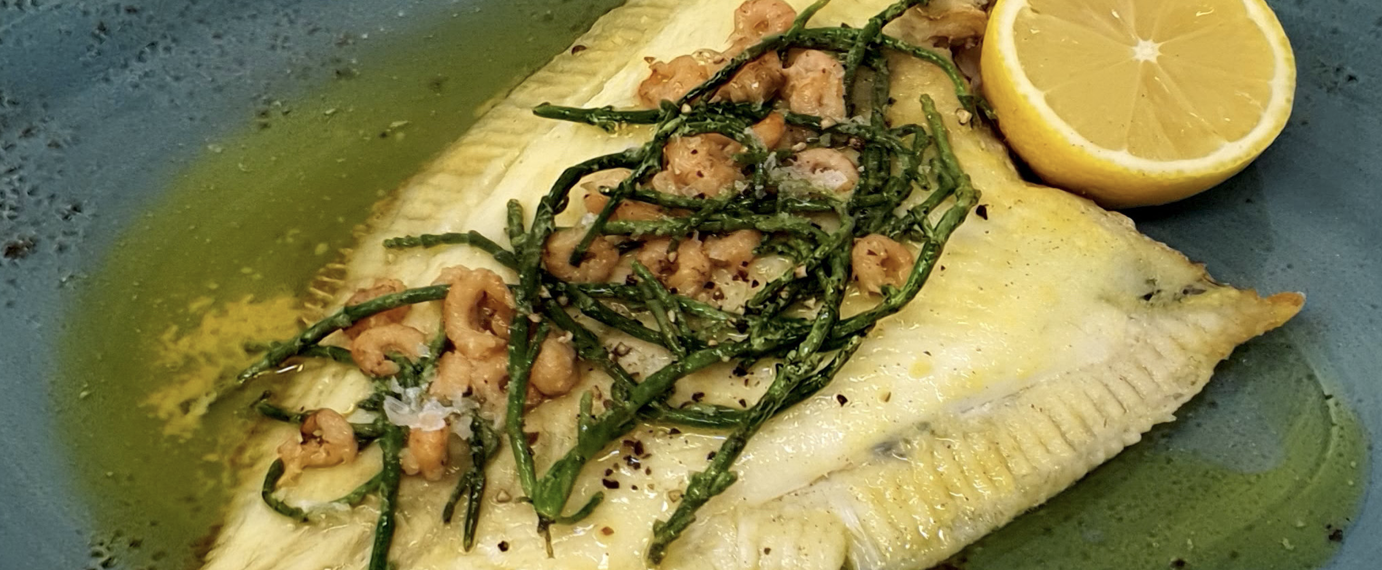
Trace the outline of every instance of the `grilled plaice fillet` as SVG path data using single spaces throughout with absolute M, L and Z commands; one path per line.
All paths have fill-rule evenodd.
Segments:
M 959 159 L 983 194 L 979 210 L 953 235 L 937 270 L 916 301 L 881 324 L 829 388 L 773 419 L 753 440 L 736 466 L 738 483 L 709 503 L 661 566 L 667 568 L 925 568 L 1067 487 L 1163 421 L 1204 386 L 1216 365 L 1238 344 L 1280 325 L 1297 312 L 1304 298 L 1292 293 L 1265 298 L 1212 281 L 1201 267 L 1135 231 L 1129 220 L 1070 194 L 1022 182 L 1004 148 L 985 128 L 961 125 L 959 106 L 946 76 L 924 63 L 899 58 L 893 62 L 897 121 L 922 122 L 917 96 L 928 92 L 946 115 Z M 442 268 L 459 264 L 488 267 L 514 279 L 485 255 L 464 247 L 402 252 L 384 250 L 381 240 L 399 235 L 477 230 L 503 243 L 504 202 L 515 197 L 531 208 L 565 165 L 641 143 L 645 132 L 611 135 L 592 127 L 537 119 L 529 110 L 542 101 L 575 106 L 631 106 L 635 87 L 647 74 L 646 55 L 664 60 L 702 48 L 723 48 L 737 0 L 635 0 L 607 15 L 579 43 L 588 49 L 559 56 L 518 88 L 379 211 L 348 263 L 339 304 L 356 285 L 389 276 L 416 287 L 432 283 Z M 434 483 L 407 477 L 400 493 L 400 518 L 391 558 L 402 568 L 642 568 L 652 523 L 669 515 L 689 473 L 701 469 L 721 439 L 713 433 L 642 426 L 585 467 L 570 505 L 604 490 L 606 501 L 580 525 L 553 527 L 554 557 L 548 558 L 505 451 L 492 464 L 475 549 L 463 552 L 459 524 L 443 525 L 439 513 L 459 473 Z M 265 424 L 253 435 L 241 460 L 247 471 L 204 566 L 209 570 L 363 568 L 369 554 L 376 511 L 370 503 L 296 523 L 266 508 L 259 498 L 260 476 L 292 426 Z M 312 367 L 276 391 L 288 404 L 344 410 L 369 391 L 363 375 L 340 365 Z M 580 392 L 608 380 L 591 371 L 571 395 L 548 402 L 529 414 L 540 468 L 569 445 Z M 370 450 L 352 465 L 308 471 L 283 493 L 296 505 L 338 496 L 378 470 L 378 450 Z M 728 364 L 681 381 L 677 398 L 698 391 L 719 402 L 753 401 L 772 377 L 767 369 L 736 378 Z M 837 0 L 815 18 L 815 25 L 860 24 L 888 2 Z M 927 26 L 902 20 L 889 29 L 904 38 Z M 426 326 L 427 310 L 413 311 L 420 326 Z

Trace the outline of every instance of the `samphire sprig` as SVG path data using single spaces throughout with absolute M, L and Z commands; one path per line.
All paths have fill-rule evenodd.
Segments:
M 646 557 L 655 565 L 696 517 L 696 511 L 735 482 L 734 463 L 759 429 L 776 415 L 819 392 L 844 368 L 879 320 L 897 312 L 920 293 L 950 237 L 979 198 L 951 148 L 945 124 L 930 96 L 920 95 L 925 123 L 894 125 L 888 116 L 893 99 L 887 53 L 901 53 L 935 65 L 951 80 L 960 104 L 976 117 L 985 108 L 948 57 L 882 33 L 887 24 L 924 0 L 900 0 L 859 27 L 807 28 L 807 22 L 827 1 L 822 0 L 803 10 L 788 30 L 748 47 L 679 100 L 648 111 L 538 105 L 538 116 L 587 124 L 612 131 L 639 124 L 650 128 L 649 142 L 627 150 L 586 160 L 565 170 L 528 217 L 516 201 L 508 204 L 505 246 L 477 232 L 396 237 L 384 243 L 394 249 L 462 245 L 478 248 L 520 275 L 513 289 L 517 311 L 509 329 L 508 394 L 500 433 L 479 415 L 471 417 L 470 465 L 443 511 L 448 522 L 464 498 L 464 544 L 468 550 L 474 541 L 488 462 L 507 443 L 526 502 L 531 503 L 550 554 L 552 526 L 579 522 L 599 507 L 603 493 L 586 497 L 575 510 L 568 509 L 581 468 L 642 422 L 727 431 L 724 442 L 702 470 L 692 475 L 673 513 L 653 525 Z M 637 263 L 627 283 L 576 283 L 560 280 L 544 268 L 543 250 L 579 181 L 592 174 L 621 167 L 632 172 L 605 194 L 609 199 L 585 229 L 569 261 L 579 265 L 596 239 L 615 239 L 634 247 L 654 236 L 679 240 L 753 229 L 766 237 L 754 254 L 786 256 L 796 268 L 765 284 L 740 309 L 730 310 L 665 287 L 653 272 Z M 544 337 L 568 333 L 579 356 L 612 379 L 608 397 L 596 414 L 591 391 L 582 394 L 575 441 L 540 473 L 524 429 L 526 385 Z M 844 66 L 849 120 L 833 122 L 779 105 L 716 101 L 714 94 L 748 63 L 771 52 L 785 53 L 790 49 L 816 49 L 835 55 Z M 849 196 L 782 188 L 777 165 L 792 162 L 796 151 L 766 149 L 749 127 L 776 111 L 790 125 L 810 132 L 806 147 L 852 148 L 858 155 L 860 179 Z M 746 181 L 711 198 L 677 196 L 652 190 L 649 182 L 664 166 L 663 148 L 673 139 L 709 133 L 730 137 L 743 148 L 736 158 Z M 344 308 L 287 341 L 272 345 L 263 357 L 239 376 L 242 383 L 295 357 L 315 357 L 350 363 L 349 352 L 319 343 L 330 334 L 368 316 L 400 306 L 438 300 L 449 291 L 445 284 L 403 291 Z M 852 279 L 851 252 L 855 239 L 875 233 L 912 245 L 916 260 L 900 287 L 884 286 L 877 305 L 845 318 L 839 308 Z M 379 443 L 385 454 L 381 473 L 335 503 L 354 505 L 374 494 L 380 509 L 370 569 L 386 568 L 393 529 L 404 432 L 380 413 L 372 423 L 353 425 L 361 444 Z M 678 381 L 696 371 L 730 362 L 746 367 L 773 361 L 775 377 L 758 401 L 741 409 L 698 402 L 676 407 L 667 402 Z M 623 367 L 595 331 L 596 324 L 614 333 L 622 333 L 666 349 L 672 361 L 639 381 Z M 399 377 L 375 380 L 376 392 L 358 406 L 378 411 L 391 383 L 425 387 L 435 374 L 435 361 L 398 359 Z M 284 515 L 305 520 L 312 513 L 286 504 L 274 496 L 285 466 L 276 461 L 265 476 L 264 501 Z M 613 213 L 624 202 L 649 204 L 678 214 L 655 221 L 616 220 Z M 263 400 L 257 406 L 267 417 L 300 424 L 307 415 L 280 409 Z M 429 359 L 445 349 L 442 336 Z

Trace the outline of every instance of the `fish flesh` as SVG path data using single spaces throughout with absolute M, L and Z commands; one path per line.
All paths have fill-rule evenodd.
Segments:
M 767 422 L 734 466 L 738 482 L 706 505 L 660 566 L 664 568 L 915 569 L 929 567 L 1051 497 L 1129 445 L 1199 392 L 1236 345 L 1287 322 L 1304 303 L 1297 293 L 1261 296 L 1213 281 L 1201 266 L 1136 231 L 1130 220 L 1065 192 L 1028 183 L 1019 176 L 1000 140 L 965 114 L 948 78 L 931 64 L 900 57 L 892 61 L 895 121 L 924 123 L 918 96 L 929 93 L 946 118 L 956 156 L 983 194 L 979 208 L 952 236 L 936 270 L 918 298 L 878 326 L 830 386 Z M 521 84 L 428 167 L 379 205 L 347 261 L 319 281 L 316 292 L 330 309 L 376 278 L 397 278 L 410 287 L 428 286 L 446 266 L 487 267 L 513 282 L 517 276 L 483 253 L 464 247 L 411 251 L 384 249 L 386 237 L 475 230 L 504 243 L 505 203 L 514 198 L 531 210 L 565 166 L 643 143 L 646 131 L 615 132 L 534 117 L 531 109 L 542 102 L 581 107 L 632 107 L 636 87 L 648 74 L 645 56 L 665 60 L 703 48 L 723 49 L 737 0 L 632 0 L 599 20 L 576 44 Z M 511 454 L 501 452 L 490 467 L 475 548 L 465 553 L 458 525 L 441 523 L 441 508 L 461 474 L 452 470 L 441 481 L 403 480 L 391 559 L 401 569 L 517 568 L 600 569 L 643 568 L 652 524 L 672 512 L 689 475 L 701 469 L 724 438 L 719 432 L 642 425 L 585 465 L 572 494 L 572 506 L 601 491 L 607 498 L 590 517 L 574 525 L 552 527 L 550 558 L 531 507 L 522 501 Z M 271 511 L 260 499 L 261 476 L 294 426 L 264 422 L 249 436 L 237 464 L 246 470 L 204 563 L 207 570 L 363 568 L 369 557 L 378 505 L 321 510 L 306 524 Z M 302 409 L 329 407 L 346 413 L 371 390 L 367 377 L 350 367 L 323 365 L 308 367 L 274 389 L 277 400 Z M 282 492 L 287 502 L 308 505 L 342 495 L 378 471 L 381 453 L 371 447 L 350 465 L 308 471 Z M 674 402 L 698 395 L 724 402 L 758 398 L 773 376 L 770 365 L 733 375 L 729 363 L 678 381 Z M 581 387 L 530 412 L 527 426 L 541 435 L 533 444 L 540 472 L 573 441 Z M 837 0 L 814 17 L 813 25 L 861 25 L 889 1 Z M 890 26 L 889 34 L 924 44 L 936 19 L 909 14 Z M 408 317 L 421 323 L 438 318 L 424 308 Z M 581 382 L 587 387 L 603 381 L 593 370 Z

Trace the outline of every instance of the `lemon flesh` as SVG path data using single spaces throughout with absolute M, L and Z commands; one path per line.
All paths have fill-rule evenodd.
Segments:
M 982 57 L 984 86 L 1011 146 L 1047 181 L 1090 197 L 1109 208 L 1167 203 L 1201 192 L 1235 174 L 1258 156 L 1278 136 L 1289 117 L 1294 95 L 1295 67 L 1290 45 L 1273 12 L 1259 0 L 999 0 L 991 16 Z

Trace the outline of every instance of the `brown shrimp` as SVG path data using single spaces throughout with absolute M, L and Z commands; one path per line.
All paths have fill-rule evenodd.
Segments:
M 736 231 L 722 237 L 713 237 L 706 239 L 704 249 L 706 254 L 714 264 L 741 273 L 745 272 L 750 264 L 754 259 L 754 251 L 762 241 L 762 234 L 755 230 L 745 229 Z
M 509 336 L 509 324 L 515 313 L 515 300 L 507 285 L 496 273 L 486 269 L 472 269 L 462 266 L 443 270 L 443 278 L 449 278 L 451 287 L 443 303 L 443 322 L 447 336 L 460 352 L 471 358 L 480 359 L 505 350 Z
M 717 133 L 673 138 L 664 148 L 664 169 L 654 176 L 653 185 L 659 191 L 693 197 L 714 197 L 743 178 L 742 168 L 734 159 L 732 155 L 742 147 L 733 140 Z
M 854 277 L 865 291 L 872 294 L 880 294 L 884 285 L 899 287 L 905 285 L 914 263 L 914 256 L 905 246 L 880 234 L 871 234 L 855 241 L 851 254 Z
M 578 182 L 578 186 L 591 191 L 597 191 L 603 189 L 610 189 L 617 186 L 632 174 L 632 170 L 625 168 L 614 168 L 596 172 L 586 176 Z
M 624 199 L 611 215 L 610 220 L 635 221 L 650 221 L 664 219 L 666 215 L 662 208 L 648 203 Z M 587 212 L 598 215 L 609 202 L 609 198 L 598 191 L 588 191 L 583 200 Z
M 636 259 L 645 266 L 673 293 L 694 296 L 703 290 L 705 283 L 709 280 L 712 263 L 705 251 L 703 242 L 699 239 L 689 238 L 682 240 L 674 252 L 668 251 L 671 241 L 665 237 L 646 241 L 636 255 Z
M 334 466 L 352 461 L 357 457 L 359 449 L 353 428 L 337 411 L 323 408 L 307 416 L 300 427 L 299 434 L 295 434 L 277 448 L 278 457 L 284 462 L 284 481 L 293 481 L 305 468 Z
M 439 481 L 444 474 L 448 459 L 449 430 L 445 429 L 426 431 L 413 427 L 409 433 L 405 448 L 399 459 L 403 471 L 409 475 L 422 475 L 427 481 Z
M 665 279 L 665 284 L 672 293 L 690 296 L 694 296 L 701 292 L 708 280 L 712 264 L 704 249 L 704 245 L 701 240 L 692 238 L 682 239 L 677 248 L 674 261 L 676 269 Z
M 355 339 L 368 329 L 389 324 L 401 323 L 406 317 L 411 309 L 411 305 L 405 305 L 400 307 L 377 313 L 356 322 L 344 330 L 344 334 L 351 339 Z M 406 287 L 402 282 L 396 279 L 377 279 L 371 287 L 359 289 L 345 302 L 347 306 L 363 303 L 385 295 L 404 291 Z
M 584 235 L 585 230 L 569 228 L 556 231 L 548 239 L 543 250 L 542 260 L 545 268 L 557 278 L 568 282 L 589 283 L 605 281 L 610 277 L 618 263 L 619 257 L 618 251 L 610 241 L 603 237 L 596 237 L 588 248 L 585 259 L 578 265 L 571 265 L 570 260 L 572 254 Z
M 745 103 L 761 103 L 772 100 L 783 86 L 785 79 L 781 60 L 776 52 L 769 52 L 744 65 L 731 79 L 716 91 L 716 99 Z
M 415 328 L 400 324 L 390 324 L 369 329 L 351 342 L 350 353 L 359 368 L 367 374 L 374 377 L 386 377 L 399 373 L 399 366 L 388 358 L 389 353 L 397 353 L 412 359 L 416 359 L 427 352 L 427 337 L 423 332 Z
M 635 259 L 650 270 L 653 274 L 661 279 L 670 274 L 675 268 L 669 249 L 672 241 L 668 238 L 655 238 L 647 240 L 635 254 Z
M 470 396 L 481 402 L 498 402 L 502 404 L 506 400 L 509 381 L 507 356 L 502 353 L 480 359 L 471 359 L 457 352 L 445 353 L 438 365 L 437 376 L 429 387 L 429 394 L 441 398 L 446 398 L 454 402 L 459 397 Z M 530 383 L 525 394 L 525 409 L 532 409 L 542 402 L 542 394 Z
M 666 62 L 657 61 L 650 63 L 651 75 L 639 84 L 636 92 L 638 100 L 644 108 L 657 109 L 663 101 L 677 101 L 693 88 L 707 80 L 712 72 L 707 65 L 690 55 L 683 55 Z
M 587 176 L 579 184 L 586 192 L 583 203 L 588 213 L 598 215 L 609 202 L 609 197 L 603 194 L 601 190 L 615 187 L 632 173 L 627 169 L 611 169 Z M 614 220 L 649 221 L 666 217 L 663 209 L 651 204 L 629 200 L 625 200 L 615 209 L 610 218 Z
M 797 113 L 816 115 L 827 121 L 840 122 L 846 118 L 845 104 L 844 70 L 843 65 L 833 56 L 820 50 L 804 50 L 795 55 L 784 73 L 786 80 L 782 92 L 790 110 Z
M 794 156 L 793 168 L 806 180 L 825 189 L 839 193 L 848 193 L 857 186 L 860 175 L 857 164 L 850 157 L 840 150 L 829 148 L 811 148 L 800 152 Z
M 466 395 L 472 395 L 483 402 L 498 396 L 502 397 L 502 391 L 508 380 L 508 360 L 506 352 L 497 352 L 483 358 L 473 359 L 455 351 L 445 352 L 438 363 L 437 375 L 429 386 L 428 393 L 434 396 L 447 399 L 453 402 Z
M 735 28 L 729 39 L 731 44 L 730 51 L 735 55 L 770 35 L 782 33 L 789 29 L 797 16 L 796 10 L 782 0 L 748 0 L 736 8 L 734 15 Z
M 763 119 L 751 127 L 753 131 L 767 149 L 773 149 L 777 147 L 786 133 L 786 125 L 784 116 L 780 113 L 776 112 L 772 112 Z
M 907 24 L 915 29 L 909 31 L 908 35 L 926 41 L 941 39 L 953 46 L 964 43 L 968 40 L 982 37 L 986 29 L 988 16 L 984 9 L 985 2 L 978 0 L 937 0 L 916 9 L 922 17 L 907 19 Z
M 549 397 L 556 397 L 569 393 L 579 379 L 576 367 L 576 353 L 570 342 L 570 334 L 563 337 L 548 336 L 543 342 L 533 365 L 529 380 L 530 385 L 543 395 Z

